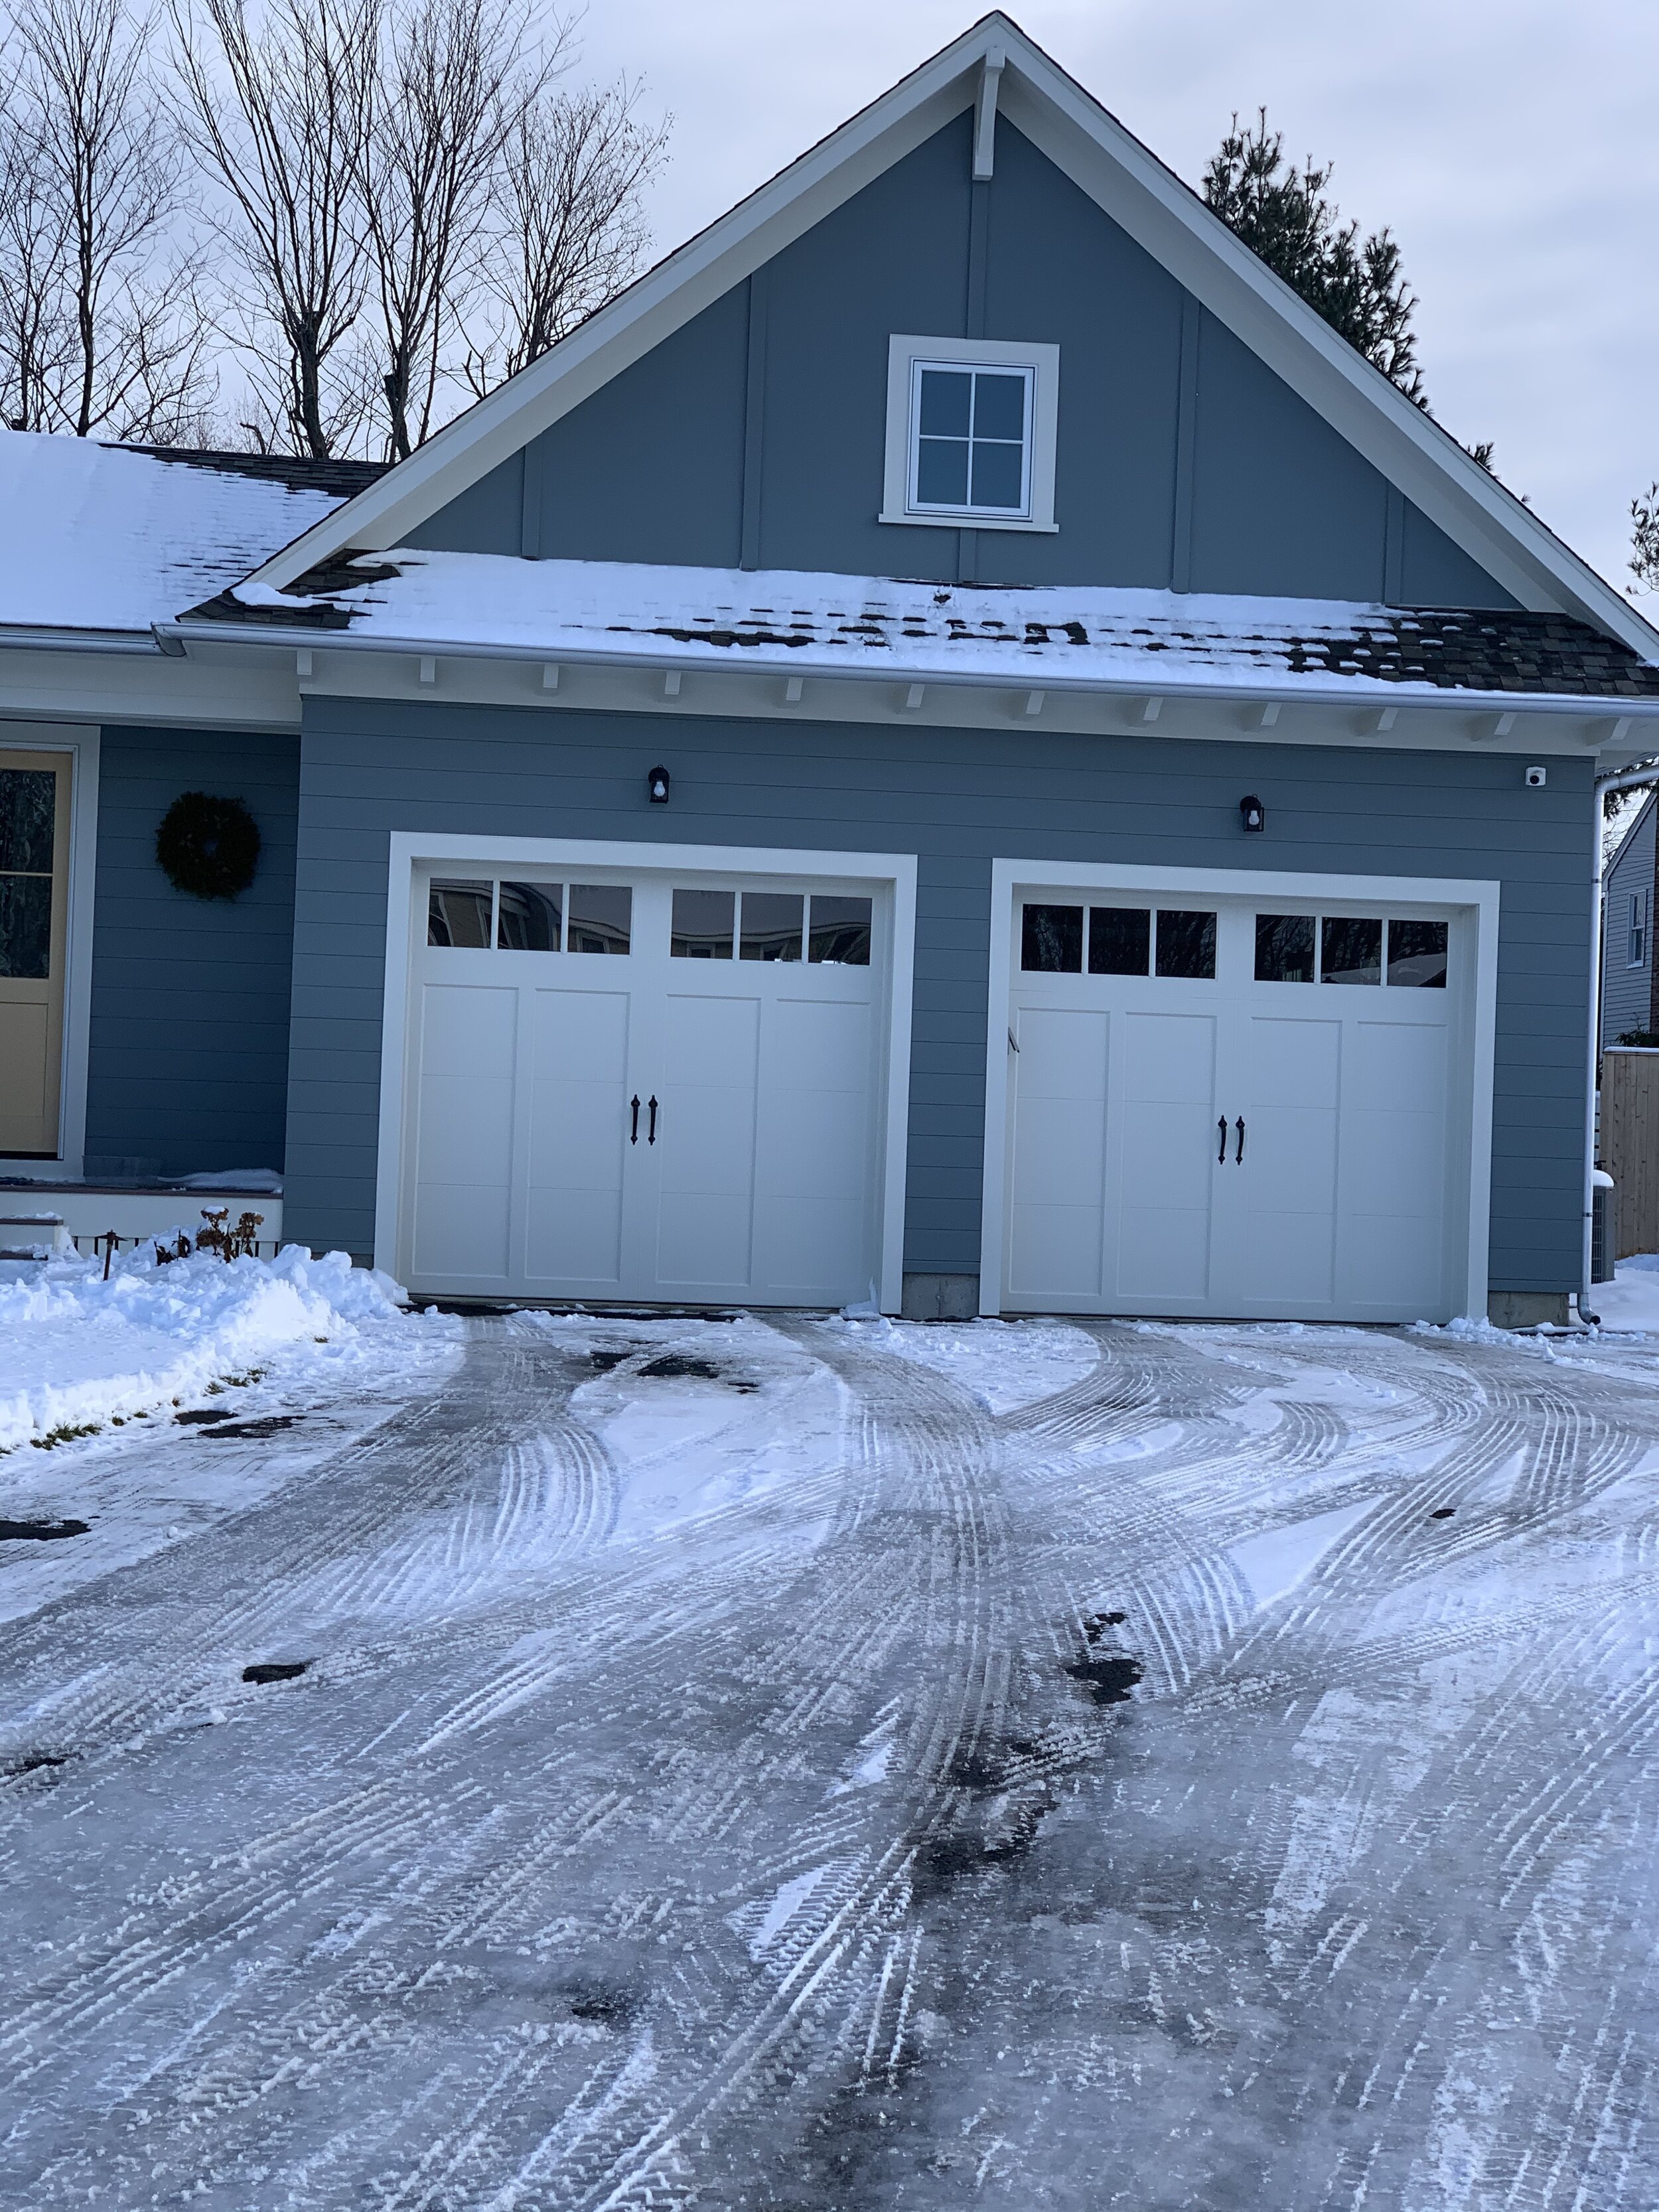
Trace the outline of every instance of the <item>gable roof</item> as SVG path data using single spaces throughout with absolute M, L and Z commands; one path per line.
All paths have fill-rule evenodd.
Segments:
M 268 461 L 264 457 L 110 447 L 75 437 L 0 429 L 0 509 L 12 522 L 0 552 L 0 630 L 149 635 L 182 606 L 231 584 L 291 538 L 325 519 L 380 472 L 367 465 Z
M 1000 11 L 989 15 L 653 269 L 528 368 L 467 410 L 339 513 L 316 525 L 257 572 L 258 582 L 283 587 L 348 550 L 383 550 L 402 544 L 420 525 L 970 106 L 993 105 L 1451 539 L 1530 611 L 1568 615 L 1608 632 L 1645 659 L 1659 658 L 1659 631 L 1261 262 L 1199 198 Z

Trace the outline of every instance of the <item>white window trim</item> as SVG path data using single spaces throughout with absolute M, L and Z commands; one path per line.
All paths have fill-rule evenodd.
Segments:
M 0 719 L 0 750 L 68 754 L 71 759 L 70 833 L 60 1101 L 58 1152 L 53 1159 L 0 1157 L 0 1175 L 49 1182 L 79 1177 L 83 1174 L 88 1085 L 100 730 L 97 727 Z
M 883 506 L 878 519 L 883 524 L 1054 534 L 1059 527 L 1054 520 L 1060 351 L 1058 345 L 894 334 L 890 339 Z M 945 367 L 1022 368 L 1030 373 L 1032 384 L 1027 514 L 1018 517 L 997 511 L 915 509 L 910 501 L 916 363 Z
M 1648 892 L 1644 889 L 1630 893 L 1630 909 L 1627 935 L 1627 969 L 1638 969 L 1646 965 L 1649 922 Z
M 394 832 L 390 835 L 374 1263 L 388 1274 L 397 1275 L 406 1118 L 404 1103 L 410 978 L 415 947 L 424 943 L 427 903 L 418 872 L 431 865 L 522 866 L 846 879 L 891 895 L 892 951 L 886 990 L 884 1113 L 878 1205 L 878 1299 L 884 1312 L 897 1313 L 902 1301 L 917 872 L 916 855 L 624 842 Z
M 1009 1021 L 1013 975 L 1012 951 L 1015 901 L 1029 890 L 1120 890 L 1156 898 L 1163 894 L 1301 902 L 1312 908 L 1336 905 L 1386 906 L 1391 912 L 1449 908 L 1469 924 L 1462 937 L 1470 1020 L 1461 1046 L 1463 1068 L 1469 1081 L 1466 1173 L 1457 1178 L 1468 1207 L 1468 1233 L 1458 1311 L 1484 1320 L 1487 1310 L 1499 884 L 1488 880 L 1206 869 L 997 859 L 993 862 L 980 1311 L 993 1317 L 1002 1312 L 1008 1197 L 1011 1063 Z

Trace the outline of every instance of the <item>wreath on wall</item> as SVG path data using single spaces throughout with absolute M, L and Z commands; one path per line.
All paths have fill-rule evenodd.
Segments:
M 241 799 L 187 791 L 173 801 L 158 827 L 155 848 L 157 862 L 177 889 L 203 899 L 234 899 L 253 882 L 260 854 L 260 835 L 251 811 Z

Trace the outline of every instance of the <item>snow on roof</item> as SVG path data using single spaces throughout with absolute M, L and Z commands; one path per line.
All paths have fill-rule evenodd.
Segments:
M 397 550 L 344 561 L 283 590 L 249 581 L 198 612 L 204 617 L 349 633 L 367 641 L 560 657 L 637 658 L 657 665 L 769 659 L 803 672 L 887 671 L 916 678 L 962 677 L 1153 685 L 1207 682 L 1279 689 L 1332 684 L 1599 697 L 1659 697 L 1659 670 L 1571 617 L 1519 611 L 1409 611 L 1365 604 L 1072 586 L 1002 588 L 799 572 L 752 572 Z
M 0 438 L 0 627 L 143 633 L 238 580 L 331 510 L 356 486 L 331 473 L 322 484 L 303 482 L 306 464 L 264 465 L 259 456 L 159 455 L 71 437 L 2 430 Z

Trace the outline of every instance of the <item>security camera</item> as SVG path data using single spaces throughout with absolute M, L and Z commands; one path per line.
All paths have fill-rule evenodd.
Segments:
M 1547 783 L 1547 770 L 1542 765 L 1530 765 L 1525 770 L 1525 783 L 1528 788 L 1542 788 Z

